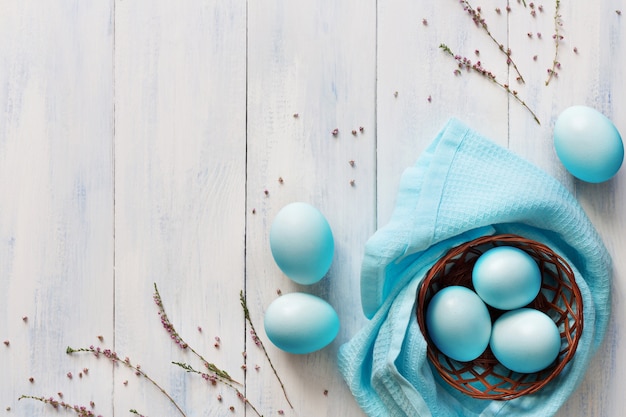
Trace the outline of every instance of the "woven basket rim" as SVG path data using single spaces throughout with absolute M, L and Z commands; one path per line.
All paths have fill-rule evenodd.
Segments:
M 514 234 L 500 234 L 480 237 L 452 248 L 433 265 L 422 281 L 417 292 L 416 303 L 416 316 L 421 331 L 427 343 L 427 355 L 431 364 L 448 384 L 460 391 L 477 399 L 508 400 L 537 392 L 560 374 L 567 364 L 575 355 L 584 326 L 582 294 L 575 280 L 575 275 L 568 262 L 545 244 Z M 494 376 L 493 369 L 484 370 L 485 363 L 479 360 L 463 363 L 447 358 L 445 365 L 450 368 L 463 364 L 463 369 L 472 373 L 486 387 L 482 390 L 458 380 L 458 373 L 451 372 L 440 362 L 443 355 L 431 341 L 425 326 L 425 310 L 432 295 L 451 283 L 432 292 L 431 284 L 446 273 L 445 269 L 452 261 L 469 262 L 463 258 L 473 254 L 474 263 L 482 247 L 490 246 L 512 246 L 519 247 L 531 255 L 536 261 L 538 256 L 542 263 L 554 265 L 557 276 L 565 278 L 557 282 L 556 293 L 560 295 L 565 288 L 574 302 L 565 302 L 565 316 L 568 320 L 563 319 L 566 331 L 561 332 L 562 344 L 566 340 L 566 349 L 560 352 L 556 365 L 543 372 L 543 377 L 535 381 L 526 381 L 520 382 L 513 377 L 517 376 L 520 379 L 537 377 L 541 373 L 523 374 L 511 372 L 505 378 L 515 389 L 499 387 L 495 388 L 486 382 L 486 378 Z

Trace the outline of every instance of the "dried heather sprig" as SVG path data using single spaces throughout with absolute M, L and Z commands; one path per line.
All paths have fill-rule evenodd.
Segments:
M 469 14 L 476 25 L 477 26 L 483 29 L 490 38 L 497 46 L 500 51 L 506 56 L 507 60 L 506 59 L 507 65 L 512 65 L 517 74 L 517 79 L 522 83 L 526 83 L 513 59 L 511 50 L 508 48 L 505 49 L 504 44 L 498 42 L 488 28 L 488 26 L 485 20 L 480 13 L 480 9 L 476 9 L 472 7 L 468 0 L 460 0 L 464 10 Z
M 561 40 L 563 40 L 563 37 L 560 33 L 560 29 L 562 25 L 560 10 L 560 0 L 556 0 L 555 6 L 554 21 L 554 25 L 555 31 L 553 35 L 554 45 L 554 55 L 553 60 L 552 67 L 547 70 L 548 74 L 548 78 L 545 82 L 546 87 L 549 84 L 551 79 L 558 76 L 557 69 L 561 68 L 558 59 L 559 45 Z
M 175 407 L 183 417 L 187 417 L 185 413 L 172 397 L 154 380 L 137 364 L 133 364 L 128 357 L 121 359 L 116 352 L 109 349 L 103 349 L 99 347 L 94 347 L 93 345 L 88 348 L 80 348 L 76 349 L 68 346 L 66 350 L 66 354 L 83 353 L 92 353 L 98 358 L 102 355 L 116 364 L 121 364 L 133 370 L 137 376 L 142 376 L 154 385 Z
M 226 371 L 219 368 L 214 364 L 209 362 L 182 339 L 170 321 L 166 313 L 156 282 L 154 286 L 155 291 L 154 296 L 154 300 L 159 309 L 159 313 L 163 327 L 170 333 L 172 340 L 183 349 L 187 349 L 193 353 L 211 373 L 202 372 L 197 370 L 187 363 L 177 362 L 173 361 L 172 363 L 182 368 L 188 372 L 197 374 L 207 381 L 214 385 L 219 382 L 234 390 L 239 398 L 246 404 L 260 417 L 262 417 L 254 405 L 249 402 L 235 385 L 243 385 L 231 377 Z M 220 342 L 220 338 L 216 336 L 216 343 Z
M 248 323 L 250 327 L 250 332 L 252 339 L 256 345 L 262 349 L 269 364 L 280 385 L 283 392 L 285 398 L 287 402 L 292 409 L 294 408 L 289 399 L 286 392 L 286 389 L 275 368 L 264 345 L 258 336 L 253 323 L 251 319 L 249 310 L 247 306 L 246 300 L 244 296 L 243 291 L 240 291 L 240 301 L 244 314 L 245 318 Z
M 171 362 L 175 365 L 179 366 L 187 372 L 196 374 L 200 376 L 207 381 L 214 385 L 218 382 L 217 381 L 214 375 L 210 375 L 195 369 L 190 365 L 186 363 L 178 362 Z M 257 416 L 262 417 L 262 416 L 253 404 L 251 404 L 241 391 L 231 384 L 224 383 L 234 390 L 238 398 L 247 405 L 254 411 Z
M 444 44 L 440 44 L 440 49 L 441 49 L 456 60 L 458 67 L 455 71 L 456 76 L 461 74 L 461 69 L 465 69 L 469 71 L 473 71 L 481 75 L 489 80 L 503 89 L 512 97 L 527 109 L 532 115 L 535 121 L 539 124 L 541 124 L 537 116 L 519 96 L 517 91 L 511 89 L 508 84 L 504 84 L 498 81 L 493 73 L 483 68 L 480 61 L 474 63 L 466 57 L 454 54 L 448 46 Z
M 21 395 L 18 400 L 27 399 L 35 400 L 47 404 L 51 406 L 55 409 L 64 409 L 68 411 L 72 411 L 80 417 L 96 417 L 94 413 L 85 406 L 73 405 L 61 400 L 57 400 L 52 397 L 47 398 L 43 397 L 27 395 Z M 99 417 L 103 417 L 100 415 L 96 416 Z
M 214 364 L 209 362 L 182 339 L 170 321 L 165 311 L 161 296 L 158 290 L 156 283 L 154 283 L 154 293 L 153 298 L 159 310 L 159 315 L 161 319 L 161 322 L 165 330 L 169 333 L 172 340 L 182 349 L 189 349 L 195 356 L 199 358 L 207 369 L 215 374 L 218 380 L 225 382 L 241 385 L 241 384 L 232 378 L 226 371 L 221 369 Z

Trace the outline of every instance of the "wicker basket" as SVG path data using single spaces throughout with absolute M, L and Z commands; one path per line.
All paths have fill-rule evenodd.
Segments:
M 564 259 L 543 244 L 515 235 L 496 235 L 478 238 L 452 249 L 433 266 L 424 279 L 418 291 L 416 312 L 419 325 L 428 345 L 428 357 L 433 366 L 445 381 L 458 390 L 474 398 L 497 400 L 508 400 L 536 392 L 559 374 L 575 353 L 583 328 L 583 316 L 582 297 L 571 268 Z M 436 292 L 449 285 L 460 285 L 473 289 L 471 275 L 473 267 L 478 257 L 487 250 L 497 246 L 513 246 L 523 250 L 537 261 L 542 275 L 542 285 L 541 292 L 529 306 L 548 314 L 556 323 L 561 335 L 561 349 L 555 362 L 547 368 L 539 372 L 527 374 L 513 372 L 502 365 L 496 360 L 489 348 L 478 358 L 469 362 L 459 362 L 448 357 L 439 351 L 429 338 L 425 325 L 425 314 L 429 301 Z M 503 312 L 489 308 L 493 320 Z

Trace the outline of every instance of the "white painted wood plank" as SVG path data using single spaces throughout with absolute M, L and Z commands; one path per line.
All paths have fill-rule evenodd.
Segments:
M 523 90 L 543 121 L 540 127 L 526 118 L 510 117 L 510 147 L 556 177 L 576 195 L 604 240 L 614 260 L 613 318 L 604 344 L 590 365 L 585 380 L 560 411 L 558 416 L 622 415 L 626 409 L 626 403 L 619 387 L 623 385 L 626 359 L 621 341 L 625 328 L 619 318 L 626 314 L 622 305 L 624 273 L 626 266 L 623 261 L 625 223 L 624 218 L 624 174 L 623 170 L 612 180 L 603 184 L 586 184 L 573 178 L 564 168 L 554 152 L 552 130 L 559 113 L 571 105 L 583 104 L 596 108 L 612 119 L 622 134 L 626 131 L 626 119 L 623 114 L 624 100 L 617 92 L 623 87 L 623 70 L 619 69 L 624 63 L 624 28 L 620 16 L 615 12 L 616 4 L 608 2 L 591 7 L 580 2 L 561 2 L 562 25 L 558 30 L 564 37 L 559 46 L 557 59 L 560 64 L 557 78 L 552 78 L 546 87 L 547 71 L 554 58 L 554 3 L 544 4 L 544 12 L 532 17 L 529 8 L 518 7 L 509 27 L 512 47 L 521 57 L 529 80 Z M 537 33 L 544 35 L 539 40 Z M 529 31 L 534 37 L 528 38 Z
M 559 27 L 562 34 L 568 37 L 559 42 L 558 60 L 562 65 L 557 75 L 548 80 L 547 70 L 551 68 L 555 55 L 555 41 L 551 38 L 555 32 L 554 20 L 555 3 L 543 3 L 543 13 L 535 7 L 535 17 L 531 15 L 533 9 L 516 3 L 511 14 L 510 37 L 511 48 L 527 81 L 524 85 L 516 85 L 520 92 L 527 100 L 529 105 L 538 115 L 542 125 L 536 123 L 521 112 L 511 113 L 510 148 L 554 176 L 573 192 L 574 190 L 573 180 L 564 169 L 553 150 L 552 129 L 560 112 L 569 106 L 586 101 L 585 97 L 592 93 L 593 87 L 585 84 L 598 76 L 598 69 L 596 65 L 584 65 L 590 54 L 597 47 L 592 45 L 598 40 L 599 26 L 593 17 L 595 13 L 581 13 L 574 3 L 562 2 L 561 10 L 563 25 Z M 576 29 L 580 24 L 589 28 L 584 37 Z M 580 51 L 577 55 L 573 50 L 574 46 Z
M 449 118 L 455 117 L 499 143 L 506 144 L 508 110 L 506 93 L 481 75 L 463 70 L 455 76 L 456 62 L 438 47 L 443 43 L 455 53 L 474 61 L 480 60 L 483 66 L 496 74 L 497 79 L 505 79 L 507 74 L 506 59 L 485 33 L 475 25 L 458 0 L 404 2 L 388 0 L 379 3 L 378 24 L 377 157 L 377 183 L 378 225 L 382 226 L 388 221 L 393 210 L 400 177 L 403 171 L 414 163 Z M 482 10 L 484 14 L 493 17 L 490 30 L 500 42 L 506 41 L 506 15 L 495 15 L 495 11 Z
M 66 401 L 89 406 L 89 401 L 95 401 L 97 413 L 111 415 L 112 406 L 110 369 L 95 367 L 90 361 L 65 355 L 65 346 L 93 343 L 98 335 L 113 339 L 113 209 L 112 146 L 113 133 L 112 30 L 112 2 L 59 1 L 55 5 L 29 2 L 1 1 L 0 8 L 0 196 L 0 339 L 9 343 L 0 345 L 0 408 L 8 415 L 44 416 L 53 412 L 52 407 L 33 401 L 16 401 L 23 394 L 58 398 L 57 393 L 62 392 Z M 88 375 L 78 378 L 84 366 L 89 368 Z M 73 372 L 72 380 L 65 375 Z
M 371 1 L 314 1 L 294 2 L 273 1 L 248 3 L 248 170 L 247 295 L 253 320 L 285 385 L 294 409 L 290 409 L 261 351 L 248 340 L 248 396 L 266 416 L 275 415 L 282 409 L 286 415 L 334 415 L 357 416 L 362 415 L 337 369 L 337 350 L 364 324 L 359 295 L 359 272 L 365 240 L 373 233 L 375 214 L 375 81 L 376 5 Z M 269 246 L 269 230 L 274 217 L 283 206 L 294 201 L 305 201 L 317 207 L 328 219 L 335 237 L 335 255 L 329 274 L 318 283 L 310 286 L 294 285 L 274 263 Z M 342 325 L 338 337 L 326 349 L 307 355 L 293 355 L 280 351 L 269 342 L 263 330 L 263 313 L 277 296 L 277 288 L 284 294 L 299 291 L 316 295 L 328 301 L 337 311 Z M 256 363 L 261 367 L 258 372 L 253 370 Z
M 153 283 L 158 283 L 170 319 L 184 339 L 208 360 L 242 381 L 244 321 L 238 293 L 244 287 L 246 138 L 245 133 L 245 1 L 219 1 L 206 2 L 120 1 L 116 3 L 116 231 L 116 345 L 119 355 L 127 355 L 172 394 L 188 416 L 231 415 L 228 406 L 243 407 L 235 395 L 223 386 L 213 387 L 196 375 L 187 374 L 170 361 L 186 362 L 201 370 L 203 365 L 189 353 L 178 349 L 161 326 L 152 297 Z M 115 375 L 115 411 L 123 416 L 130 407 L 149 415 L 176 415 L 176 411 L 154 387 L 121 368 Z M 221 347 L 214 348 L 215 336 L 221 337 Z M 216 398 L 220 392 L 224 399 L 221 404 Z

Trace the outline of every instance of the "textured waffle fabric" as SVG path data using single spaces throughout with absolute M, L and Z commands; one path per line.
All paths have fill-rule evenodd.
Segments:
M 367 242 L 361 272 L 361 297 L 364 314 L 371 320 L 339 351 L 339 368 L 361 408 L 371 417 L 396 416 L 553 416 L 583 378 L 590 359 L 601 343 L 606 330 L 610 311 L 611 259 L 598 234 L 574 197 L 556 180 L 530 163 L 483 137 L 457 120 L 451 119 L 414 165 L 406 170 L 402 177 L 395 209 L 389 223 L 377 231 Z M 450 248 L 480 236 L 500 233 L 513 233 L 544 243 L 564 258 L 574 270 L 583 298 L 584 329 L 575 355 L 560 374 L 539 392 L 507 401 L 476 400 L 448 386 L 430 366 L 426 354 L 426 343 L 420 331 L 415 314 L 416 291 L 427 270 Z

